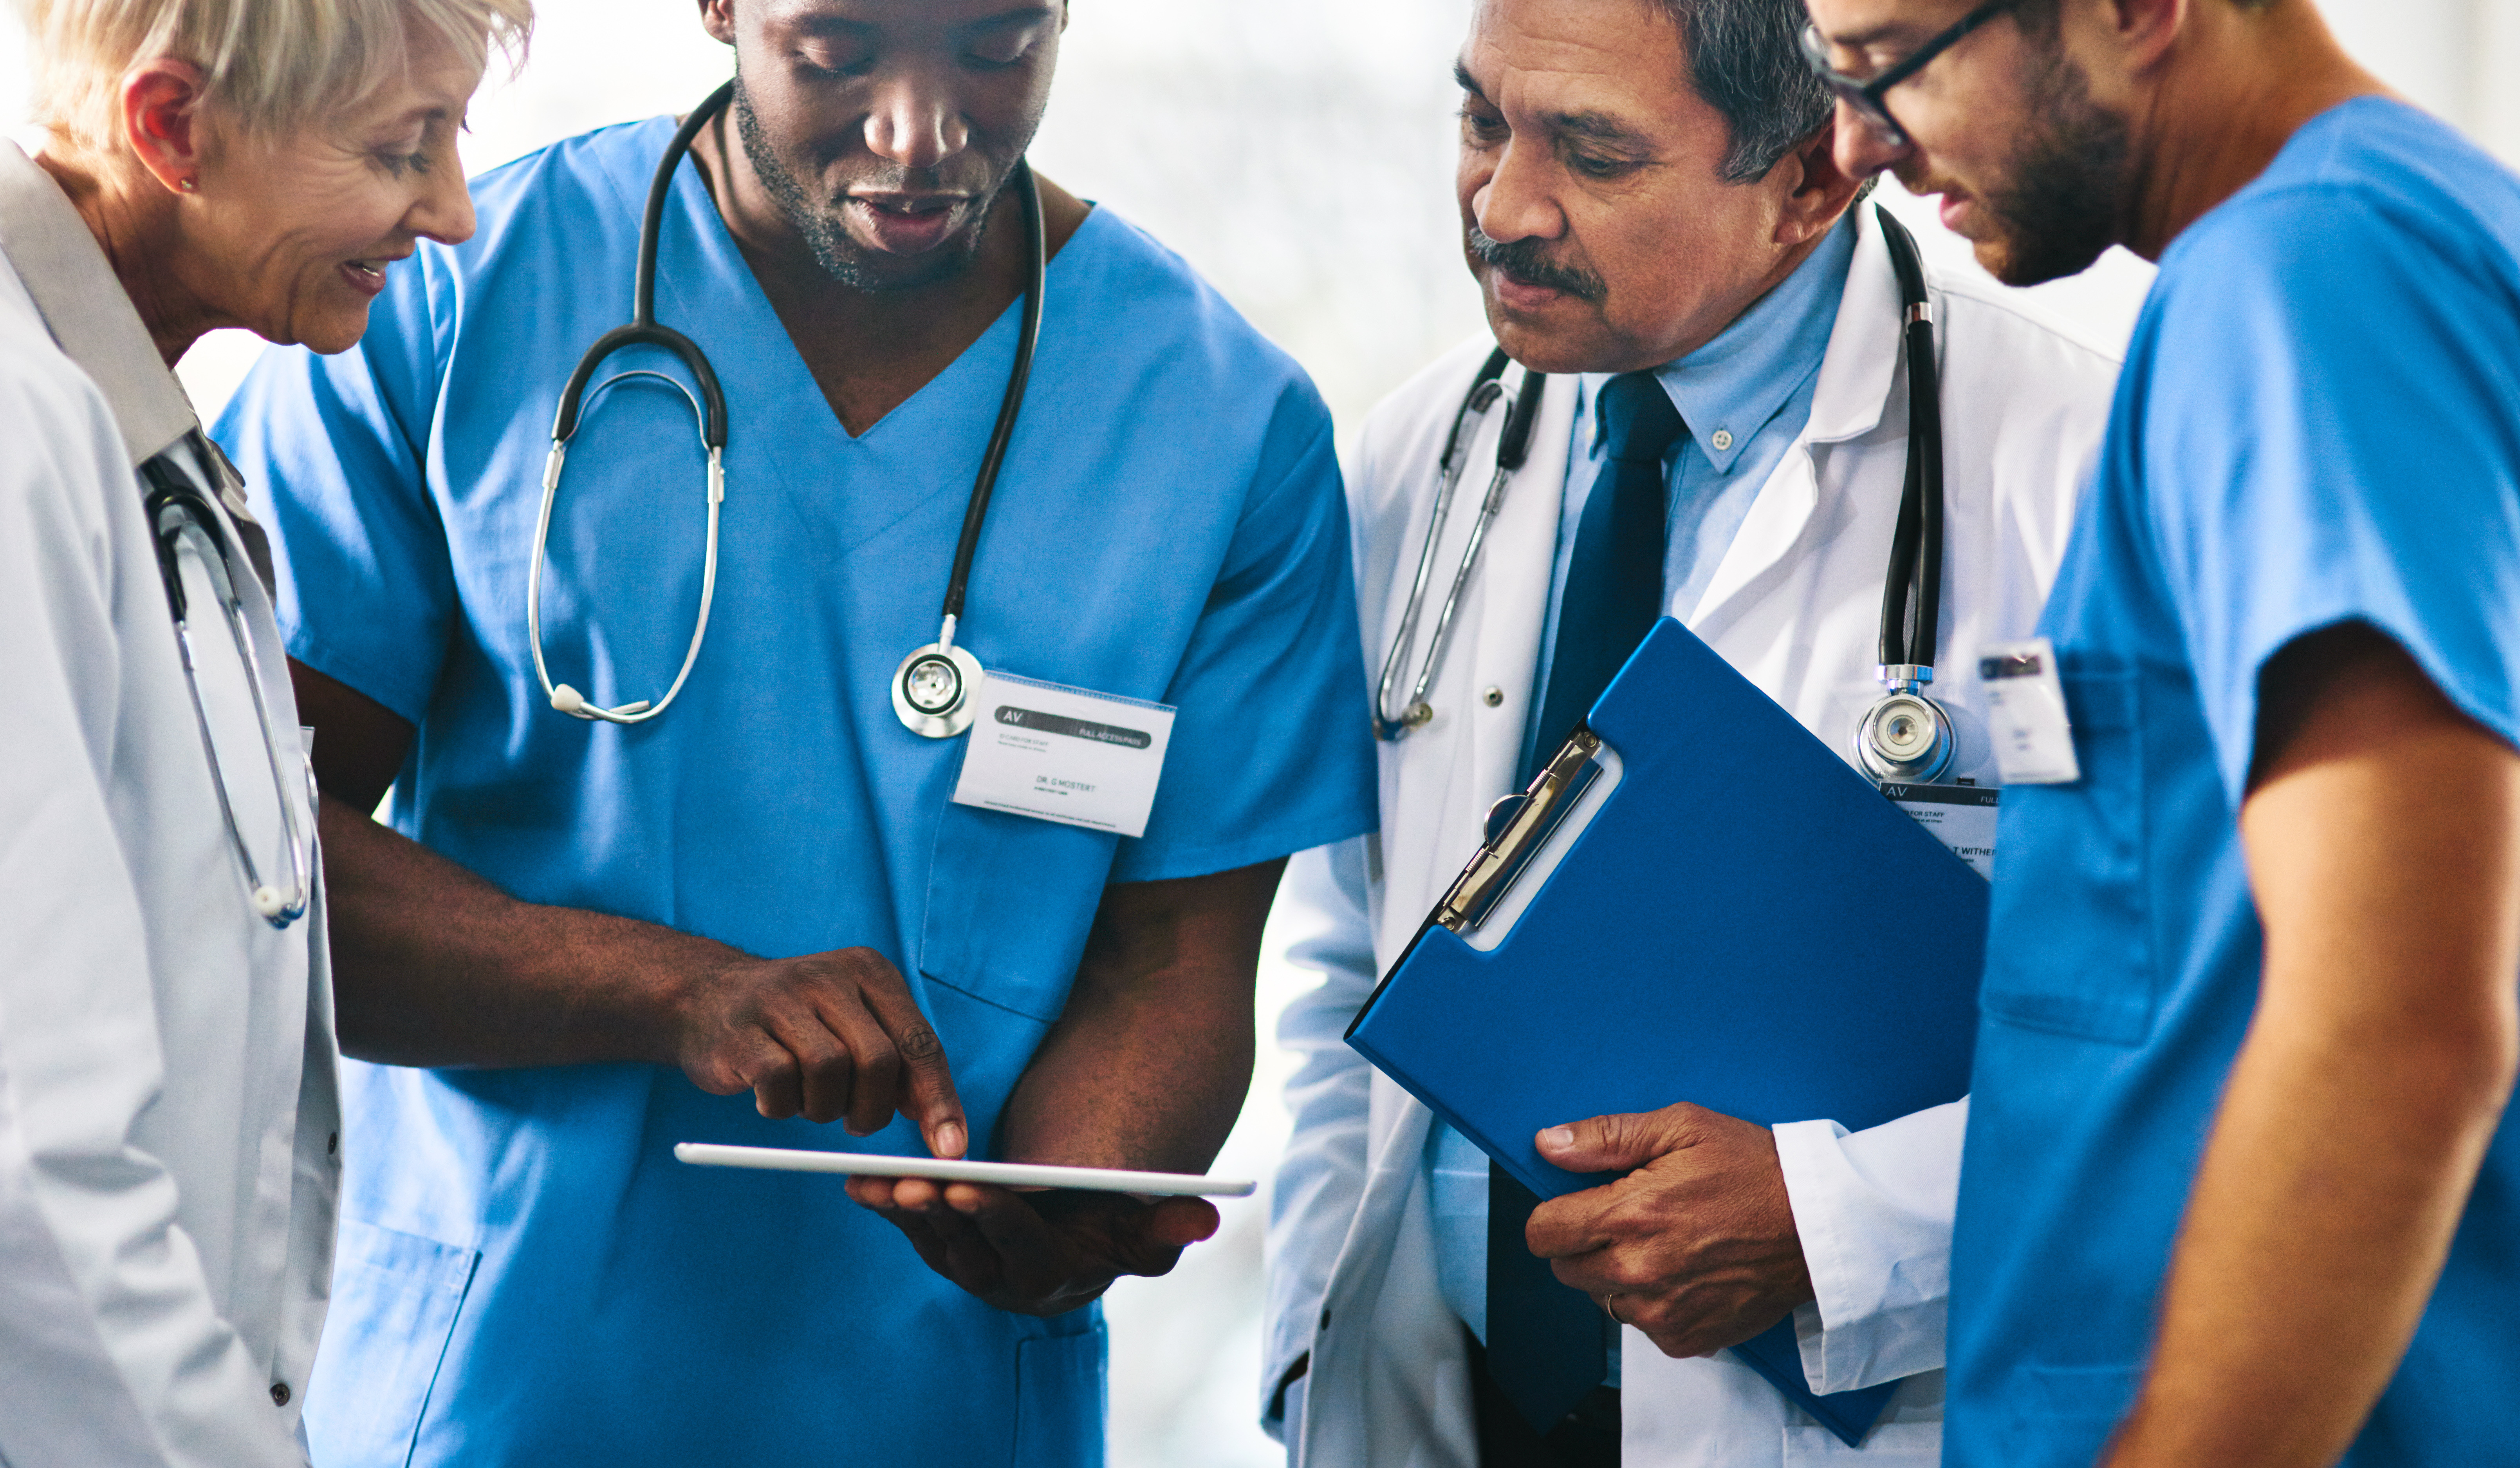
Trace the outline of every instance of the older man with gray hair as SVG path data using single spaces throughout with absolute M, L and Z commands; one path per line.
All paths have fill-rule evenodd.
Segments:
M 1690 1077 L 1673 1069 L 1661 1112 L 1559 1121 L 1536 1138 L 1551 1163 L 1618 1180 L 1543 1204 L 1342 1042 L 1345 1028 L 1477 842 L 1489 803 L 1526 783 L 1658 616 L 1676 616 L 1831 748 L 1850 754 L 1890 665 L 1943 663 L 1951 747 L 1866 768 L 1892 795 L 1991 817 L 1997 767 L 1973 654 L 1985 643 L 2029 635 L 2052 578 L 2106 410 L 2116 363 L 1988 282 L 1918 269 L 1912 241 L 1832 161 L 1829 98 L 1798 55 L 1796 0 L 1481 0 L 1462 50 L 1459 203 L 1492 333 L 1432 365 L 1375 411 L 1348 467 L 1367 667 L 1382 678 L 1380 834 L 1299 857 L 1289 876 L 1295 959 L 1326 979 L 1285 1013 L 1281 1037 L 1305 1060 L 1288 1093 L 1296 1131 L 1275 1189 L 1264 1415 L 1303 1463 L 1448 1468 L 1934 1463 L 1939 1452 L 1947 1263 L 1964 1100 L 1851 1133 L 1826 1117 L 1762 1126 L 1690 1104 Z M 1942 370 L 1942 612 L 1898 626 L 1924 646 L 1885 656 L 1885 589 L 1908 495 L 1912 427 L 1938 411 L 1902 340 L 1929 320 Z M 1830 1403 L 1795 1400 L 1727 1349 L 1767 1336 L 1771 1368 Z M 1435 568 L 1429 603 L 1468 565 L 1456 614 L 1411 616 L 1421 564 Z M 1983 864 L 1993 842 L 1945 817 L 1937 834 Z M 1492 1037 L 1501 1085 L 1521 1060 L 1514 1034 Z M 1552 1024 L 1546 980 L 1533 983 L 1530 1026 Z M 1494 483 L 1494 520 L 1470 549 Z M 1653 1056 L 1602 1057 L 1632 1072 Z

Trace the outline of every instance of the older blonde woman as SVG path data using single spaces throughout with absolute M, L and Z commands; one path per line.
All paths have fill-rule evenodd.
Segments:
M 339 1144 L 330 995 L 305 752 L 263 580 L 269 570 L 232 472 L 204 436 L 167 368 L 203 332 L 228 325 L 336 352 L 355 343 L 390 268 L 423 239 L 461 240 L 472 227 L 453 138 L 492 45 L 514 50 L 528 25 L 527 0 L 34 0 L 22 6 L 34 44 L 45 143 L 34 159 L 0 142 L 0 1460 L 14 1468 L 303 1464 L 297 1411 L 327 1296 Z

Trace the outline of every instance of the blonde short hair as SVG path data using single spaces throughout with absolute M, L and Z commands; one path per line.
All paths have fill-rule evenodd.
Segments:
M 33 54 L 35 116 L 55 135 L 88 148 L 109 149 L 117 138 L 116 90 L 120 77 L 133 65 L 163 56 L 200 67 L 206 80 L 204 100 L 250 133 L 273 137 L 364 100 L 405 70 L 415 39 L 437 37 L 470 63 L 485 65 L 492 46 L 519 65 L 532 23 L 532 0 L 19 0 Z

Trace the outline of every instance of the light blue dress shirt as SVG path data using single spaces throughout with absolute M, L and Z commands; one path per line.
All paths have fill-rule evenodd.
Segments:
M 1664 607 L 1686 619 L 1711 580 L 1759 492 L 1806 425 L 1855 248 L 1854 222 L 1850 214 L 1797 269 L 1699 349 L 1657 370 L 1656 376 L 1689 429 L 1669 461 Z M 1439 1285 L 1446 1302 L 1484 1343 L 1489 1165 L 1485 1153 L 1438 1120 L 1427 1141 Z M 1608 374 L 1582 375 L 1545 629 L 1534 689 L 1545 688 L 1556 635 L 1558 611 L 1578 525 L 1602 462 L 1596 407 Z M 1619 1378 L 1614 1335 L 1610 1381 Z

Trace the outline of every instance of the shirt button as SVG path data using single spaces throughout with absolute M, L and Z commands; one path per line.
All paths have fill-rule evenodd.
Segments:
M 275 1405 L 284 1406 L 290 1401 L 292 1394 L 289 1386 L 284 1382 L 275 1382 L 270 1388 L 270 1395 Z
M 1504 696 L 1500 687 L 1491 686 L 1483 692 L 1482 697 L 1485 704 L 1492 708 L 1501 706 Z
M 338 1131 L 328 1134 L 327 1155 L 331 1156 L 338 1153 Z
M 1733 441 L 1733 436 L 1728 430 L 1718 429 L 1710 436 L 1710 443 L 1719 452 L 1729 450 Z

